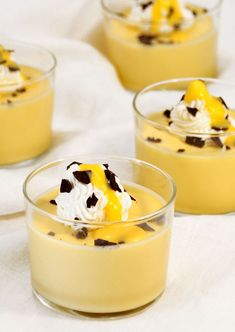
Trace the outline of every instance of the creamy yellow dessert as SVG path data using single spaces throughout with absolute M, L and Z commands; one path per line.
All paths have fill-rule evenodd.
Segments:
M 174 179 L 177 185 L 176 210 L 182 212 L 200 214 L 206 214 L 227 213 L 235 210 L 235 203 L 233 195 L 235 184 L 235 179 L 233 172 L 235 165 L 235 128 L 234 111 L 228 108 L 222 97 L 215 97 L 210 94 L 204 82 L 200 80 L 196 80 L 191 82 L 178 104 L 166 110 L 154 113 L 147 118 L 152 123 L 143 122 L 137 131 L 136 140 L 136 153 L 139 158 L 154 164 L 168 172 Z M 168 98 L 172 95 L 169 89 Z
M 53 104 L 53 88 L 49 78 L 43 78 L 44 73 L 36 68 L 18 64 L 13 61 L 14 51 L 6 49 L 0 45 L 0 121 L 1 125 L 0 136 L 0 165 L 6 165 L 15 163 L 34 158 L 47 150 L 51 143 L 52 135 L 51 128 Z
M 215 20 L 216 13 L 212 14 L 205 8 L 190 3 L 182 4 L 179 0 L 134 1 L 122 1 L 120 5 L 118 1 L 103 0 L 105 16 L 105 32 L 108 56 L 115 66 L 119 74 L 121 80 L 125 87 L 132 90 L 139 90 L 148 85 L 156 82 L 172 78 L 183 77 L 215 77 L 217 73 L 216 53 L 217 43 L 217 28 Z
M 74 162 L 68 166 L 59 188 L 52 189 L 40 196 L 36 202 L 37 207 L 51 215 L 46 215 L 35 209 L 29 227 L 29 240 L 32 282 L 34 291 L 48 301 L 64 308 L 91 313 L 111 313 L 122 312 L 144 306 L 158 297 L 165 289 L 170 235 L 170 223 L 166 222 L 164 215 L 151 216 L 165 205 L 165 201 L 154 192 L 139 185 L 133 184 L 127 184 L 123 187 L 119 179 L 109 168 L 108 164 L 82 164 Z M 146 220 L 142 221 L 143 216 L 150 215 Z

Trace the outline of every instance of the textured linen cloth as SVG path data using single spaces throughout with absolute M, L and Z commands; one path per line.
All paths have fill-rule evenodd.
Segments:
M 39 304 L 32 296 L 28 260 L 26 231 L 23 210 L 22 184 L 26 175 L 37 166 L 54 159 L 85 153 L 134 155 L 133 118 L 131 102 L 134 95 L 122 87 L 112 66 L 100 51 L 104 50 L 100 20 L 101 16 L 98 0 L 27 0 L 21 1 L 9 0 L 1 3 L 0 19 L 1 39 L 10 38 L 33 42 L 49 48 L 56 55 L 58 62 L 56 77 L 56 90 L 54 122 L 54 136 L 52 149 L 28 167 L 0 169 L 0 235 L 0 331 L 6 332 L 19 331 L 83 331 L 87 332 L 124 331 L 198 332 L 219 331 L 233 332 L 235 328 L 235 317 L 234 313 L 235 303 L 235 216 L 188 216 L 175 218 L 167 289 L 164 295 L 146 311 L 134 317 L 111 321 L 77 319 L 55 313 Z M 235 4 L 234 0 L 226 0 L 222 14 L 219 55 L 220 53 L 220 77 L 235 81 L 234 77 L 235 71 L 235 23 L 234 18 Z

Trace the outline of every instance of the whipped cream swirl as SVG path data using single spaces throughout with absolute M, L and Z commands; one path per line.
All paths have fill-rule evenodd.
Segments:
M 61 218 L 83 221 L 91 221 L 98 222 L 106 220 L 105 209 L 108 202 L 108 198 L 102 190 L 93 185 L 89 178 L 91 175 L 87 172 L 82 171 L 84 178 L 76 176 L 76 172 L 80 172 L 80 163 L 75 162 L 69 165 L 61 183 L 60 192 L 55 200 L 57 205 L 57 213 Z M 121 220 L 124 221 L 128 219 L 128 211 L 132 204 L 131 198 L 127 192 L 124 189 L 116 175 L 112 175 L 115 176 L 114 180 L 118 190 L 114 192 L 121 205 Z M 108 170 L 107 166 L 100 165 L 103 171 Z

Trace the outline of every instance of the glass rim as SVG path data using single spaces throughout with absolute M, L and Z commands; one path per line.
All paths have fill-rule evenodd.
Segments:
M 45 47 L 34 43 L 11 39 L 3 39 L 0 43 L 4 46 L 5 43 L 12 43 L 14 48 L 14 44 L 20 46 L 26 47 L 40 51 L 44 52 L 49 57 L 52 62 L 52 64 L 48 70 L 44 71 L 37 77 L 29 80 L 20 84 L 21 87 L 25 87 L 30 85 L 36 82 L 39 82 L 51 75 L 54 71 L 57 65 L 57 60 L 53 52 L 52 52 L 48 49 Z M 1 93 L 1 88 L 5 87 L 15 89 L 19 88 L 19 83 L 13 83 L 1 84 L 1 81 L 0 84 L 0 91 Z
M 186 78 L 178 78 L 161 81 L 147 86 L 142 89 L 135 94 L 133 99 L 132 104 L 135 114 L 139 117 L 144 121 L 153 127 L 167 131 L 171 133 L 175 133 L 175 134 L 188 136 L 207 137 L 207 136 L 214 137 L 235 136 L 235 132 L 228 132 L 224 131 L 220 133 L 216 132 L 215 133 L 207 132 L 198 132 L 176 129 L 172 130 L 169 126 L 159 123 L 150 119 L 146 116 L 143 113 L 137 105 L 138 99 L 146 93 L 151 92 L 155 88 L 164 85 L 173 83 L 188 82 L 195 80 L 202 80 L 208 83 L 212 83 L 231 86 L 235 88 L 235 81 L 230 82 L 225 80 L 211 78 L 203 77 L 188 77 Z M 158 90 L 159 92 L 162 90 Z
M 108 155 L 99 155 L 83 154 L 55 160 L 42 165 L 33 170 L 26 178 L 23 184 L 23 193 L 24 197 L 29 204 L 36 210 L 50 218 L 56 221 L 66 225 L 71 226 L 76 222 L 76 225 L 87 226 L 91 226 L 100 227 L 109 225 L 114 225 L 122 223 L 129 226 L 135 224 L 143 223 L 148 221 L 153 218 L 163 214 L 169 207 L 174 201 L 176 196 L 176 186 L 174 181 L 172 177 L 166 172 L 156 166 L 144 161 L 134 158 L 122 156 Z M 30 181 L 38 174 L 47 169 L 58 165 L 65 162 L 69 163 L 77 159 L 84 159 L 82 158 L 99 159 L 104 158 L 108 160 L 124 161 L 133 162 L 138 165 L 143 165 L 148 167 L 161 174 L 167 180 L 171 187 L 171 196 L 163 206 L 159 209 L 151 213 L 135 219 L 131 219 L 127 221 L 118 220 L 113 222 L 109 221 L 96 222 L 90 221 L 75 221 L 70 219 L 63 218 L 49 212 L 37 206 L 37 205 L 30 196 L 27 189 Z
M 120 16 L 119 14 L 110 8 L 106 2 L 108 1 L 106 0 L 100 0 L 101 2 L 101 6 L 104 12 L 105 13 L 120 21 L 121 21 L 124 23 L 133 25 L 138 26 L 145 26 L 154 25 L 157 23 L 145 22 L 137 22 L 134 20 L 128 19 L 130 18 Z M 223 0 L 215 0 L 216 2 L 206 13 L 202 13 L 199 17 L 195 17 L 191 19 L 187 20 L 187 22 L 192 22 L 198 19 L 200 19 L 212 14 L 213 14 L 220 10 L 223 2 Z

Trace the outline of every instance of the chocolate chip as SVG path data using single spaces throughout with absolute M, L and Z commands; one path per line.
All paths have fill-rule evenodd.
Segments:
M 153 45 L 153 42 L 156 37 L 157 36 L 153 35 L 142 34 L 138 36 L 138 40 L 143 44 L 150 46 Z
M 168 110 L 168 109 L 163 112 L 163 113 L 166 118 L 170 118 L 171 116 L 171 110 Z
M 20 88 L 16 89 L 16 90 L 18 93 L 22 93 L 26 92 L 26 88 L 24 87 Z
M 225 118 L 227 121 L 229 117 L 228 113 L 225 117 Z
M 227 131 L 228 129 L 228 127 L 223 127 L 219 128 L 221 127 L 212 126 L 212 130 L 213 129 L 216 131 L 222 131 L 220 130 L 224 131 Z
M 73 185 L 66 179 L 62 179 L 60 189 L 61 194 L 62 193 L 66 193 L 64 192 L 70 193 L 73 187 Z
M 53 199 L 51 201 L 50 199 L 50 204 L 55 205 L 57 205 L 56 201 Z
M 149 7 L 149 6 L 153 4 L 153 1 L 149 1 L 149 2 L 142 4 L 141 3 L 142 10 L 144 10 Z
M 122 191 L 116 181 L 116 178 L 114 173 L 111 173 L 109 181 L 110 187 L 115 191 L 122 192 Z
M 205 145 L 205 141 L 202 138 L 198 137 L 191 136 L 187 136 L 185 141 L 187 144 L 195 146 L 201 148 Z
M 49 234 L 47 235 L 51 236 L 55 236 L 55 233 L 51 231 L 47 233 Z
M 145 231 L 150 232 L 154 232 L 155 230 L 146 223 L 143 223 L 136 225 Z
M 187 111 L 193 116 L 195 117 L 198 111 L 198 109 L 196 108 L 191 107 L 187 107 Z
M 19 71 L 19 68 L 15 66 L 11 65 L 9 65 L 8 68 L 11 72 L 14 72 Z
M 17 93 L 15 91 L 13 94 L 12 92 L 12 97 L 16 97 L 17 95 Z
M 96 246 L 108 246 L 117 245 L 117 243 L 108 241 L 103 239 L 98 239 L 94 240 L 95 247 Z
M 91 208 L 91 207 L 96 205 L 98 201 L 98 199 L 93 192 L 92 196 L 88 197 L 87 201 L 86 202 L 87 208 Z
M 170 126 L 173 122 L 174 121 L 169 121 L 168 125 Z
M 178 153 L 182 153 L 185 152 L 185 149 L 178 149 L 177 151 Z
M 80 182 L 84 184 L 88 184 L 90 183 L 90 179 L 89 174 L 91 171 L 77 171 L 73 172 L 74 177 Z
M 12 104 L 12 101 L 8 99 L 6 100 L 7 104 Z
M 77 217 L 75 217 L 74 220 L 78 221 L 81 220 Z
M 70 163 L 67 167 L 66 169 L 68 170 L 72 165 L 76 165 L 80 166 L 82 163 L 74 161 L 75 162 Z
M 136 200 L 133 196 L 129 195 L 132 201 L 136 201 Z
M 180 100 L 181 101 L 183 101 L 185 97 L 185 94 L 183 94 Z
M 181 24 L 177 23 L 175 24 L 174 25 L 174 29 L 177 31 L 181 29 Z
M 153 137 L 147 137 L 147 141 L 154 143 L 161 143 L 162 141 L 162 139 Z
M 221 96 L 219 97 L 218 98 L 226 109 L 229 109 L 223 98 Z
M 196 10 L 192 9 L 191 11 L 195 18 L 198 14 L 198 12 Z
M 230 150 L 232 148 L 230 146 L 226 145 L 226 150 Z
M 82 227 L 82 228 L 78 230 L 76 234 L 76 238 L 81 239 L 85 239 L 87 236 L 88 235 L 88 231 L 86 227 Z
M 223 143 L 221 141 L 219 137 L 211 137 L 211 139 L 214 143 L 215 145 L 221 148 L 223 147 Z

